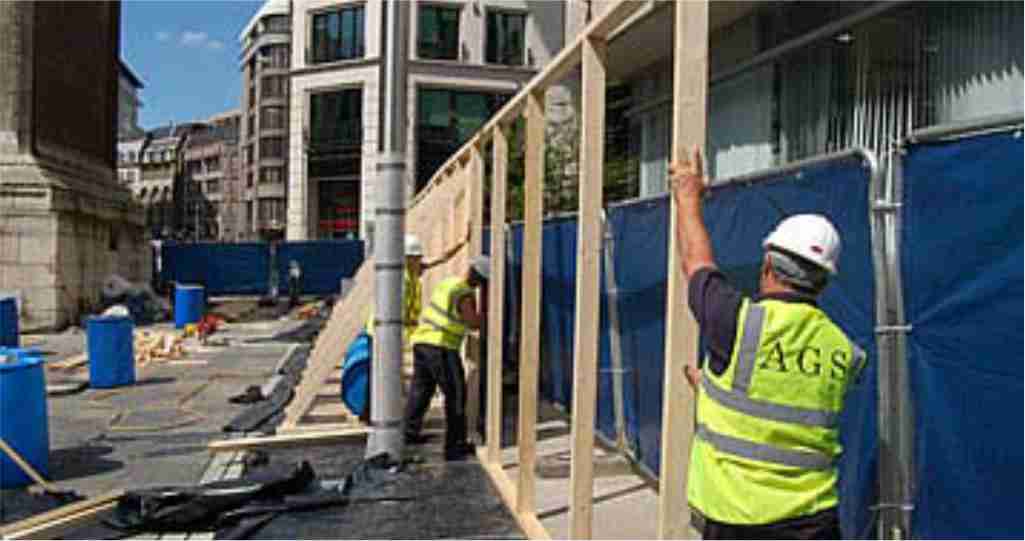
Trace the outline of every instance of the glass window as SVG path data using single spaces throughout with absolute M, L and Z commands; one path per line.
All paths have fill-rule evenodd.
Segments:
M 418 44 L 417 48 L 419 57 L 425 59 L 459 60 L 459 26 L 460 8 L 424 5 L 419 8 L 418 22 L 419 26 Z
M 364 56 L 364 5 L 355 5 L 339 9 L 315 14 L 312 21 L 312 54 L 311 63 L 319 63 L 360 58 Z
M 208 193 L 220 193 L 220 181 L 215 179 L 208 181 L 206 191 Z
M 315 146 L 349 144 L 360 144 L 362 140 L 362 89 L 344 89 L 335 91 L 315 94 L 311 95 L 310 112 L 310 143 Z
M 260 120 L 261 129 L 281 129 L 285 128 L 285 122 L 286 116 L 285 107 L 275 106 L 273 107 L 263 107 L 261 111 L 261 122 Z
M 487 16 L 487 25 L 486 62 L 512 66 L 520 66 L 525 64 L 525 15 L 521 13 L 514 13 L 498 11 L 488 11 Z
M 290 33 L 290 27 L 289 16 L 285 15 L 274 15 L 264 18 L 264 31 L 272 33 Z
M 315 178 L 359 177 L 361 171 L 362 135 L 362 90 L 357 88 L 315 94 L 311 95 L 310 112 L 310 140 L 308 156 L 308 177 Z
M 358 182 L 335 181 L 322 181 L 317 183 L 318 187 L 318 207 L 319 211 L 318 228 L 321 238 L 355 238 L 358 233 L 360 213 L 360 195 Z
M 418 93 L 418 117 L 416 138 L 417 152 L 417 189 L 422 188 L 438 168 L 509 99 L 510 95 L 467 91 L 459 91 L 439 89 L 424 89 Z
M 289 45 L 271 45 L 264 47 L 261 53 L 262 61 L 266 67 L 275 68 L 288 68 L 290 64 L 289 53 Z
M 279 184 L 283 183 L 284 179 L 284 168 L 280 167 L 263 167 L 260 171 L 260 183 Z
M 284 158 L 284 142 L 282 137 L 267 137 L 260 140 L 260 158 Z
M 261 83 L 261 97 L 284 97 L 287 92 L 287 80 L 285 76 L 275 75 L 263 77 Z

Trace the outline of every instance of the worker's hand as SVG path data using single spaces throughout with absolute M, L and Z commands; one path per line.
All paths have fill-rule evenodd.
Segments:
M 685 367 L 685 374 L 688 381 L 692 388 L 692 389 L 696 389 L 701 377 L 701 373 L 699 369 L 693 365 L 687 364 Z
M 700 150 L 694 146 L 691 156 L 678 163 L 670 163 L 669 170 L 670 187 L 678 204 L 698 202 L 706 187 L 702 158 Z

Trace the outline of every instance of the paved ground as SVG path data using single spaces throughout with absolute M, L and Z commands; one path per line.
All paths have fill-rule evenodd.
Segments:
M 51 451 L 49 475 L 52 480 L 86 495 L 94 495 L 116 488 L 129 488 L 155 484 L 189 484 L 199 479 L 211 458 L 205 446 L 211 440 L 223 437 L 222 426 L 243 409 L 228 402 L 227 398 L 238 393 L 248 385 L 262 384 L 291 345 L 278 343 L 265 343 L 257 345 L 207 348 L 193 347 L 181 365 L 152 364 L 137 371 L 135 385 L 108 390 L 86 390 L 76 394 L 48 397 Z M 57 360 L 83 350 L 85 345 L 84 334 L 72 331 L 56 335 L 32 335 L 25 341 L 49 354 L 46 358 Z M 0 490 L 0 524 L 11 522 L 50 504 L 46 499 L 32 498 L 22 489 Z M 270 326 L 236 325 L 227 332 L 239 336 L 263 336 L 276 327 L 292 326 L 295 322 L 273 322 Z M 48 381 L 88 379 L 87 371 L 72 374 L 47 373 Z
M 297 328 L 302 322 L 278 319 L 252 320 L 281 314 L 236 303 L 219 311 L 235 313 L 242 323 L 233 323 L 217 335 L 230 339 L 227 347 L 200 347 L 195 343 L 181 365 L 150 365 L 137 372 L 137 384 L 112 390 L 92 390 L 48 399 L 51 448 L 49 477 L 63 486 L 90 497 L 115 488 L 131 489 L 157 485 L 191 485 L 210 474 L 212 458 L 206 449 L 207 442 L 224 437 L 222 426 L 244 409 L 226 401 L 247 386 L 262 384 L 293 345 L 282 341 L 250 341 Z M 447 464 L 441 459 L 440 438 L 424 446 L 409 449 L 416 461 L 381 487 L 381 493 L 414 498 L 409 501 L 353 505 L 347 508 L 281 515 L 254 535 L 263 538 L 518 538 L 522 535 L 476 460 Z M 319 477 L 341 479 L 361 460 L 365 445 L 356 440 L 350 444 L 275 451 L 269 455 L 272 462 L 310 461 Z M 0 490 L 0 526 L 53 507 L 53 501 L 23 489 Z M 61 360 L 84 349 L 85 334 L 73 330 L 60 334 L 27 336 L 24 344 L 41 348 L 50 360 Z M 119 538 L 122 534 L 94 524 L 72 532 L 68 538 Z M 87 378 L 87 371 L 69 376 L 48 374 L 48 380 Z M 428 428 L 439 428 L 438 420 L 428 420 Z

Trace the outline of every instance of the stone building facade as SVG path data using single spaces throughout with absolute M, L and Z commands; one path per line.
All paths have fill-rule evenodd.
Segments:
M 292 2 L 292 37 L 287 237 L 291 240 L 322 238 L 369 238 L 372 233 L 376 199 L 374 182 L 381 111 L 382 36 L 386 26 L 382 3 L 345 0 L 296 0 Z M 532 77 L 552 59 L 564 45 L 566 8 L 562 2 L 534 2 L 521 0 L 435 1 L 410 1 L 406 95 L 407 111 L 406 149 L 409 167 L 407 182 L 410 195 L 422 187 L 437 167 Z
M 116 2 L 0 2 L 0 125 L 0 289 L 18 296 L 22 330 L 51 329 L 78 323 L 80 317 L 91 313 L 98 303 L 102 281 L 112 272 L 134 281 L 149 281 L 151 268 L 140 208 L 116 181 L 116 159 L 120 4 Z

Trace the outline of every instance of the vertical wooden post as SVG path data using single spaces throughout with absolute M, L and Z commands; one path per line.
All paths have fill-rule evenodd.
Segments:
M 508 143 L 501 125 L 493 130 L 493 156 L 491 202 L 491 241 L 490 245 L 491 277 L 488 287 L 489 294 L 487 380 L 486 431 L 487 461 L 494 464 L 499 464 L 501 457 L 502 409 L 503 401 L 502 369 L 503 363 L 505 287 L 505 237 Z
M 582 125 L 580 157 L 579 204 L 573 392 L 570 523 L 569 538 L 588 539 L 592 536 L 593 455 L 598 361 L 599 299 L 600 262 L 602 253 L 601 216 L 603 194 L 606 69 L 607 46 L 605 39 L 592 37 L 584 41 L 582 55 Z
M 524 225 L 521 306 L 521 329 L 518 410 L 518 452 L 519 476 L 517 488 L 517 511 L 521 513 L 535 513 L 535 469 L 536 425 L 538 406 L 538 383 L 540 340 L 541 259 L 542 255 L 541 227 L 543 206 L 542 187 L 544 174 L 545 128 L 544 97 L 539 93 L 530 93 L 526 101 L 526 110 Z
M 681 270 L 677 244 L 676 201 L 671 197 L 671 216 L 669 240 L 666 344 L 665 357 L 659 505 L 657 535 L 662 539 L 678 539 L 687 537 L 690 515 L 687 508 L 686 487 L 694 419 L 694 395 L 686 381 L 684 368 L 697 354 L 699 331 L 695 320 L 687 308 L 687 281 Z M 706 116 L 708 56 L 708 4 L 706 0 L 675 2 L 674 47 L 673 122 L 672 159 L 680 162 L 692 146 L 704 147 L 706 132 Z
M 466 263 L 482 253 L 483 215 L 483 175 L 484 171 L 480 147 L 475 144 L 471 148 L 464 172 L 467 194 L 466 201 L 467 209 L 465 226 L 469 228 L 469 236 Z M 480 392 L 481 342 L 477 335 L 469 334 L 464 342 L 465 348 L 467 397 L 466 404 L 466 419 L 468 431 L 471 441 L 475 441 L 480 414 Z M 457 231 L 458 236 L 465 234 L 465 229 Z M 457 272 L 464 272 L 461 267 Z M 483 299 L 478 298 L 478 303 Z

